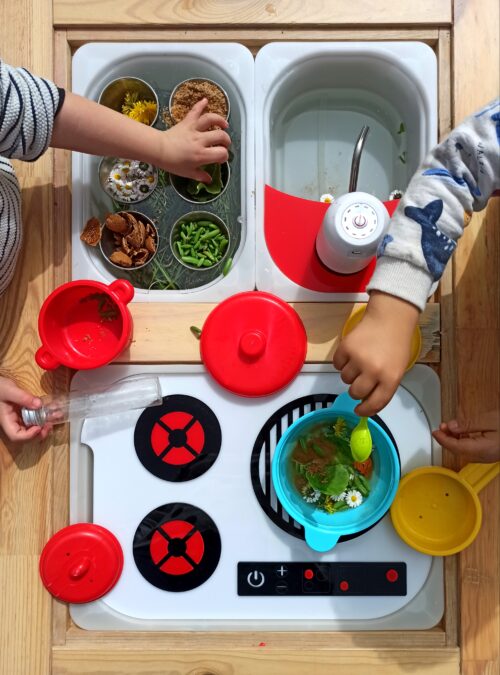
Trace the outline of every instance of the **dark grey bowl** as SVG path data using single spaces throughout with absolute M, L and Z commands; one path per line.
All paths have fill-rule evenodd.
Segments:
M 228 162 L 224 162 L 221 166 L 221 181 L 223 186 L 220 193 L 211 197 L 208 199 L 197 199 L 186 190 L 190 179 L 170 174 L 170 182 L 174 190 L 181 198 L 190 203 L 199 205 L 201 206 L 212 202 L 220 198 L 226 190 L 230 181 L 230 166 Z
M 105 226 L 103 224 L 99 245 L 101 253 L 108 264 L 121 271 L 132 272 L 140 270 L 150 264 L 157 254 L 159 246 L 159 235 L 157 227 L 149 217 L 142 213 L 131 210 L 127 213 L 131 213 L 134 217 L 150 224 L 154 229 L 156 236 L 156 249 L 155 251 L 144 264 L 138 266 L 126 267 L 121 266 L 114 263 L 110 260 L 110 257 L 115 250 L 116 246 L 113 235 L 114 233 Z
M 194 211 L 186 214 L 177 220 L 172 227 L 170 234 L 170 246 L 173 254 L 177 261 L 186 268 L 198 272 L 214 270 L 212 269 L 225 261 L 229 253 L 231 242 L 231 238 L 228 227 L 220 217 L 212 213 L 204 211 Z M 180 256 L 177 247 L 174 245 L 178 238 L 179 230 L 182 222 L 193 220 L 206 220 L 219 226 L 220 230 L 228 240 L 225 252 L 221 259 L 209 267 L 198 267 L 185 262 Z

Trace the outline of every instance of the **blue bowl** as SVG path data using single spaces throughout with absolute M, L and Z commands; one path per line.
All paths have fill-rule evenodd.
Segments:
M 281 438 L 274 453 L 272 464 L 272 479 L 276 494 L 283 507 L 290 516 L 304 527 L 306 543 L 315 551 L 324 552 L 334 547 L 341 536 L 351 535 L 369 528 L 379 521 L 389 509 L 396 494 L 400 477 L 400 466 L 398 453 L 388 434 L 371 418 L 368 422 L 374 445 L 374 450 L 371 456 L 373 463 L 373 472 L 370 480 L 371 492 L 359 507 L 329 514 L 306 502 L 292 483 L 289 464 L 289 456 L 301 435 L 311 427 L 324 422 L 333 423 L 341 416 L 350 428 L 354 428 L 359 421 L 359 417 L 354 413 L 354 408 L 359 402 L 352 399 L 346 392 L 338 396 L 331 407 L 314 411 L 301 417 L 287 429 Z

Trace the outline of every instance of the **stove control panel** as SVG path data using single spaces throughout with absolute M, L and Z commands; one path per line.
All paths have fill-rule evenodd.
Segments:
M 406 563 L 398 562 L 361 562 L 323 563 L 301 562 L 238 562 L 238 596 L 340 596 L 344 595 L 357 596 L 405 596 L 407 592 L 406 575 Z

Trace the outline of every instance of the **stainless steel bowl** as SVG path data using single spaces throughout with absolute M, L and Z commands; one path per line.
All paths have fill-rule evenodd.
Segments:
M 189 78 L 177 84 L 171 93 L 169 101 L 169 109 L 170 115 L 175 124 L 180 121 L 174 118 L 172 114 L 172 110 L 173 100 L 178 89 L 182 85 L 188 82 L 197 82 L 203 81 L 208 82 L 219 88 L 224 95 L 227 105 L 227 113 L 225 117 L 226 120 L 229 119 L 230 111 L 230 102 L 229 97 L 227 93 L 223 87 L 218 83 L 208 78 L 198 77 L 193 78 Z
M 150 224 L 154 229 L 156 236 L 156 250 L 144 264 L 127 268 L 116 264 L 111 261 L 110 257 L 115 250 L 116 246 L 112 231 L 103 224 L 99 245 L 101 253 L 108 264 L 121 271 L 132 272 L 140 270 L 148 266 L 158 253 L 159 245 L 159 235 L 158 230 L 152 219 L 142 213 L 137 211 L 129 210 L 128 213 L 132 214 L 134 217 Z M 124 213 L 121 210 L 118 214 Z
M 230 177 L 230 166 L 228 162 L 226 162 L 221 165 L 221 179 L 223 187 L 220 193 L 208 199 L 201 200 L 194 197 L 186 190 L 190 179 L 170 174 L 169 176 L 171 185 L 176 193 L 187 202 L 201 206 L 212 202 L 220 198 L 224 193 L 229 185 Z
M 158 97 L 154 89 L 146 82 L 140 78 L 132 77 L 122 77 L 111 81 L 103 89 L 99 97 L 98 102 L 103 105 L 121 113 L 124 100 L 125 94 L 129 92 L 138 94 L 138 99 L 143 100 L 154 100 L 156 104 L 156 115 L 150 126 L 153 126 L 157 121 L 159 113 L 159 102 Z
M 215 214 L 205 211 L 194 211 L 186 214 L 177 220 L 172 227 L 170 234 L 170 246 L 173 254 L 177 261 L 186 268 L 195 271 L 207 271 L 212 270 L 217 266 L 222 264 L 227 259 L 231 244 L 231 238 L 228 227 L 222 219 Z M 178 238 L 180 226 L 184 222 L 189 222 L 195 220 L 206 220 L 217 225 L 228 241 L 224 254 L 220 260 L 208 267 L 198 267 L 185 262 L 182 259 L 175 244 Z
M 108 178 L 110 175 L 113 165 L 118 161 L 125 161 L 121 159 L 113 157 L 103 157 L 99 163 L 98 172 L 99 182 L 101 187 L 107 195 L 117 202 L 125 204 L 136 204 L 150 197 L 156 188 L 158 180 L 158 172 L 157 168 L 153 166 L 154 176 L 154 180 L 148 193 L 142 194 L 139 198 L 129 199 L 123 197 L 119 197 L 108 190 Z

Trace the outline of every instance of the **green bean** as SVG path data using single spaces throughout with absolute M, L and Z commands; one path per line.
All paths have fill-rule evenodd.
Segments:
M 225 263 L 222 270 L 222 275 L 225 276 L 228 274 L 232 266 L 232 258 L 228 258 Z
M 205 240 L 212 239 L 218 235 L 218 231 L 217 231 L 214 230 L 207 233 L 206 233 L 201 236 L 201 240 Z
M 321 447 L 314 443 L 312 443 L 312 447 L 316 454 L 321 457 L 325 457 L 325 452 Z
M 193 265 L 197 265 L 198 261 L 198 259 L 190 256 L 182 256 L 182 258 L 181 258 L 183 262 Z

